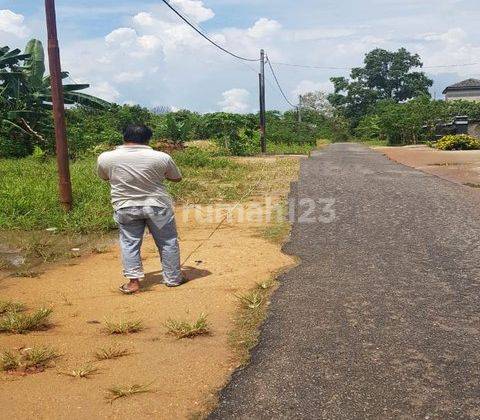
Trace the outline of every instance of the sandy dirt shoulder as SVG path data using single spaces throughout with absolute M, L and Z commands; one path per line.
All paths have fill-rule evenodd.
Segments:
M 406 147 L 380 147 L 373 149 L 402 164 L 407 165 L 457 183 L 476 185 L 480 186 L 480 151 L 442 151 L 430 148 L 426 146 L 410 146 Z
M 54 266 L 37 278 L 6 278 L 0 283 L 2 299 L 20 300 L 32 309 L 45 306 L 54 308 L 52 329 L 21 335 L 0 335 L 0 349 L 10 349 L 40 345 L 50 345 L 62 354 L 55 367 L 40 373 L 22 377 L 0 374 L 0 405 L 9 418 L 74 419 L 97 418 L 185 418 L 208 409 L 215 399 L 216 391 L 223 386 L 238 363 L 228 343 L 238 305 L 237 295 L 253 288 L 257 282 L 265 281 L 281 268 L 293 265 L 293 259 L 279 252 L 281 248 L 258 235 L 262 223 L 254 221 L 233 221 L 225 224 L 193 255 L 186 268 L 188 283 L 180 288 L 170 289 L 158 283 L 161 278 L 157 253 L 151 238 L 147 238 L 143 250 L 148 290 L 135 296 L 123 296 L 116 290 L 122 282 L 118 247 L 103 254 L 93 255 Z M 212 333 L 208 336 L 179 340 L 166 334 L 164 324 L 169 318 L 194 320 L 206 312 Z M 80 367 L 93 360 L 95 349 L 117 345 L 131 350 L 133 354 L 119 359 L 96 362 L 99 372 L 90 379 L 73 378 L 58 373 Z M 177 215 L 183 257 L 187 255 L 207 238 L 216 224 L 185 222 L 180 211 Z M 106 390 L 115 385 L 150 384 L 156 392 L 143 394 L 109 403 L 105 401 Z M 102 330 L 105 320 L 130 320 L 141 319 L 146 327 L 142 332 L 124 336 L 109 336 Z

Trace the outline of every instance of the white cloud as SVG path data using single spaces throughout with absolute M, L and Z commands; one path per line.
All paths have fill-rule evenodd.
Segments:
M 310 80 L 302 80 L 292 92 L 292 94 L 296 97 L 303 94 L 311 92 L 320 91 L 327 93 L 333 92 L 333 87 L 331 82 L 317 82 Z
M 153 35 L 147 35 L 139 36 L 135 29 L 126 27 L 116 29 L 107 35 L 105 38 L 107 45 L 123 49 L 123 54 L 135 57 L 143 56 L 153 52 L 161 45 L 160 39 Z
M 127 27 L 123 27 L 114 30 L 108 34 L 105 38 L 106 43 L 112 45 L 117 45 L 123 48 L 129 47 L 133 45 L 137 42 L 138 36 L 136 31 L 132 28 Z
M 134 16 L 133 21 L 137 24 L 143 26 L 150 26 L 154 25 L 155 21 L 151 13 L 143 12 L 141 12 Z
M 210 9 L 205 7 L 203 1 L 197 0 L 171 0 L 170 2 L 172 6 L 177 7 L 188 17 L 197 23 L 200 23 L 212 19 L 216 14 Z
M 144 72 L 142 71 L 126 71 L 117 74 L 113 77 L 114 81 L 118 83 L 129 83 L 140 80 L 144 77 Z
M 356 33 L 356 30 L 352 28 L 315 28 L 311 29 L 306 29 L 296 30 L 292 31 L 292 36 L 293 40 L 298 41 L 312 41 L 330 39 L 340 38 L 350 36 Z
M 23 38 L 27 36 L 28 32 L 27 28 L 24 24 L 25 19 L 23 15 L 15 13 L 8 9 L 0 10 L 0 32 L 5 32 L 9 34 L 13 35 L 19 38 Z
M 248 35 L 253 38 L 262 38 L 273 35 L 281 29 L 281 24 L 275 20 L 271 20 L 266 18 L 262 18 L 257 20 L 253 26 L 246 31 Z
M 250 97 L 250 93 L 245 89 L 235 88 L 226 91 L 222 93 L 223 99 L 218 104 L 224 112 L 240 113 L 244 113 L 248 112 L 250 108 L 249 103 Z
M 94 84 L 88 89 L 88 93 L 96 96 L 108 101 L 113 102 L 117 101 L 120 97 L 120 92 L 108 82 L 105 81 Z

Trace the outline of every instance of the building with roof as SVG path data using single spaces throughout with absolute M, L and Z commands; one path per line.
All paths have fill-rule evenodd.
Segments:
M 471 78 L 447 87 L 443 92 L 446 101 L 459 100 L 480 101 L 480 80 Z

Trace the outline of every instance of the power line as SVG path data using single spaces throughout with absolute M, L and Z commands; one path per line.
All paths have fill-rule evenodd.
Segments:
M 305 68 L 315 69 L 330 70 L 347 70 L 352 69 L 349 67 L 342 67 L 324 66 L 320 66 L 306 65 L 289 63 L 279 62 L 272 62 L 272 64 L 286 66 L 290 67 Z
M 194 25 L 168 2 L 168 0 L 162 0 L 168 7 L 188 25 L 200 35 L 209 42 L 224 52 L 238 59 L 246 61 L 255 62 L 259 61 L 259 59 L 252 59 L 243 57 L 231 52 L 220 45 L 211 39 L 201 31 Z
M 347 67 L 325 66 L 321 66 L 307 65 L 290 63 L 280 62 L 272 62 L 272 64 L 290 67 L 301 68 L 311 69 L 332 70 L 351 70 L 352 67 Z M 464 67 L 471 66 L 480 65 L 480 63 L 465 63 L 463 64 L 454 64 L 444 65 L 422 66 L 421 68 L 425 69 L 442 68 Z
M 293 104 L 292 104 L 286 95 L 280 84 L 278 79 L 276 75 L 272 65 L 267 55 L 267 60 L 266 60 L 272 73 L 276 83 L 283 97 L 288 104 L 294 108 L 298 107 L 297 106 Z

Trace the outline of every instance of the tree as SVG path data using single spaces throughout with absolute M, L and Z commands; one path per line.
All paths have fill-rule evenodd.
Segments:
M 45 75 L 45 55 L 41 41 L 33 39 L 28 42 L 23 55 L 19 50 L 11 50 L 7 47 L 0 48 L 0 95 L 1 127 L 2 147 L 7 141 L 24 145 L 13 155 L 21 155 L 30 152 L 35 144 L 45 149 L 53 146 L 51 140 L 53 129 L 51 120 L 52 98 L 50 83 L 50 76 Z M 63 84 L 65 103 L 71 105 L 82 105 L 90 108 L 104 109 L 110 106 L 108 102 L 79 91 L 89 88 L 89 84 Z M 62 72 L 63 80 L 69 77 L 68 72 Z M 12 150 L 11 144 L 7 149 Z M 14 143 L 13 149 L 17 148 Z
M 423 66 L 419 55 L 410 53 L 404 48 L 400 48 L 397 52 L 392 52 L 382 49 L 376 49 L 366 54 L 364 61 L 364 67 L 352 68 L 350 76 L 350 80 L 344 77 L 337 77 L 331 78 L 335 90 L 328 98 L 331 104 L 348 118 L 354 127 L 362 117 L 372 111 L 376 104 L 382 100 L 391 100 L 395 102 L 403 102 L 419 96 L 430 96 L 428 89 L 433 85 L 433 81 L 428 78 L 424 73 L 412 70 Z
M 327 117 L 331 117 L 333 114 L 333 108 L 328 99 L 328 95 L 324 92 L 320 91 L 316 91 L 312 92 L 308 92 L 301 96 L 301 100 L 300 107 L 306 109 L 312 110 L 322 114 Z

